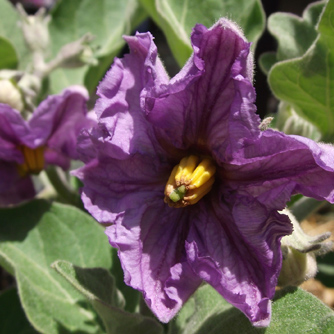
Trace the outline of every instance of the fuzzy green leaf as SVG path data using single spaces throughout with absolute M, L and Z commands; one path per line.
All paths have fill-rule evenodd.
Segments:
M 13 46 L 8 40 L 0 36 L 0 69 L 14 69 L 16 68 L 18 64 L 18 60 L 15 48 Z
M 317 141 L 319 141 L 321 137 L 321 134 L 315 126 L 304 118 L 297 114 L 293 108 L 288 103 L 280 102 L 277 113 L 275 116 L 275 127 L 279 130 L 287 134 L 291 134 L 303 136 L 311 139 Z
M 90 267 L 97 266 L 107 268 L 111 267 L 110 247 L 102 228 L 89 216 L 76 208 L 59 204 L 51 204 L 42 200 L 35 200 L 31 202 L 15 208 L 0 210 L 0 264 L 15 275 L 22 305 L 29 320 L 39 332 L 50 334 L 69 331 L 84 333 L 100 333 L 101 329 L 96 320 L 96 315 L 84 298 L 56 273 L 49 266 L 58 259 L 63 259 L 84 267 Z
M 15 288 L 10 288 L 12 289 L 7 290 L 0 295 L 0 334 L 7 334 L 11 333 L 20 334 L 37 334 L 36 330 L 30 325 L 21 306 L 17 291 Z
M 120 333 L 135 334 L 139 333 L 152 334 L 162 334 L 163 330 L 162 326 L 152 318 L 144 316 L 134 313 L 130 313 L 123 310 L 124 302 L 115 287 L 115 283 L 113 278 L 108 271 L 102 268 L 81 268 L 65 261 L 58 261 L 53 264 L 53 268 L 59 273 L 90 301 L 102 319 L 108 334 L 116 334 Z
M 0 36 L 10 41 L 14 48 L 19 62 L 19 68 L 24 69 L 31 59 L 30 53 L 24 41 L 22 31 L 18 24 L 19 20 L 19 16 L 14 6 L 7 0 L 0 0 L 0 11 L 1 15 L 0 26 Z
M 196 23 L 200 23 L 210 27 L 221 17 L 225 16 L 231 19 L 240 25 L 249 41 L 253 42 L 253 49 L 256 44 L 264 29 L 264 13 L 262 7 L 261 2 L 257 0 L 241 0 L 231 1 L 225 0 L 221 1 L 215 0 L 204 1 L 198 0 L 187 0 L 183 1 L 173 0 L 140 0 L 144 7 L 156 23 L 163 31 L 173 54 L 180 66 L 184 64 L 192 52 L 190 41 L 190 35 L 192 29 Z
M 56 54 L 63 45 L 78 39 L 88 32 L 92 34 L 95 38 L 90 45 L 97 51 L 97 56 L 105 56 L 118 50 L 125 44 L 121 37 L 123 34 L 131 32 L 133 16 L 138 8 L 137 0 L 118 1 L 100 0 L 77 0 L 67 1 L 62 0 L 52 13 L 52 20 L 49 27 L 52 41 L 52 53 Z
M 94 91 L 98 82 L 111 63 L 113 59 L 125 44 L 122 35 L 126 34 L 130 34 L 133 27 L 146 17 L 146 15 L 141 8 L 139 8 L 137 0 L 116 1 L 114 0 L 70 0 L 72 1 L 61 0 L 52 12 L 52 20 L 49 26 L 50 35 L 52 43 L 52 55 L 55 56 L 62 46 L 73 41 L 77 40 L 87 33 L 91 33 L 95 38 L 90 45 L 95 52 L 95 56 L 100 60 L 99 65 L 92 68 L 92 70 L 87 66 L 71 70 L 65 69 L 59 69 L 52 73 L 50 86 L 53 93 L 57 93 L 67 86 L 73 84 L 81 84 L 86 83 L 90 92 Z M 89 79 L 84 80 L 87 74 Z
M 316 40 L 302 57 L 280 62 L 273 66 L 269 74 L 269 81 L 272 91 L 278 98 L 291 104 L 295 111 L 304 117 L 318 128 L 322 134 L 323 139 L 332 141 L 334 137 L 334 37 L 334 0 L 329 0 L 323 13 L 318 26 L 318 31 L 319 35 Z
M 254 328 L 244 314 L 225 301 L 218 292 L 208 285 L 204 285 L 198 289 L 196 293 L 191 297 L 181 310 L 178 316 L 171 324 L 171 328 L 169 334 L 177 334 L 181 333 L 194 334 L 219 334 L 223 333 L 236 334 L 258 334 L 262 333 L 269 334 L 299 334 L 310 333 L 315 334 L 332 333 L 334 330 L 334 312 L 314 296 L 298 288 L 288 288 L 278 292 L 273 303 L 272 310 L 272 319 L 268 328 Z
M 276 53 L 274 52 L 266 52 L 262 54 L 259 59 L 259 66 L 263 73 L 268 74 L 268 73 L 270 69 L 277 61 Z
M 271 52 L 269 52 L 262 54 L 259 60 L 260 69 L 267 74 L 272 66 L 277 62 L 302 56 L 305 53 L 315 40 L 317 36 L 316 25 L 318 22 L 326 1 L 317 1 L 319 2 L 311 3 L 304 11 L 302 17 L 299 17 L 293 14 L 277 12 L 271 15 L 268 20 L 268 30 L 277 41 L 278 45 L 277 54 L 276 52 L 274 57 Z

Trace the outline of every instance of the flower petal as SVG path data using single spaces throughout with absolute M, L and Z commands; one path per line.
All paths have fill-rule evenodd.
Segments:
M 201 25 L 196 25 L 193 31 L 192 38 L 194 53 L 180 73 L 166 85 L 162 86 L 156 83 L 155 88 L 144 89 L 141 98 L 145 100 L 144 107 L 150 122 L 162 130 L 160 135 L 177 147 L 182 149 L 192 147 L 196 149 L 215 148 L 219 142 L 220 147 L 226 147 L 225 141 L 228 130 L 228 118 L 242 118 L 248 127 L 257 128 L 259 120 L 255 113 L 255 108 L 253 104 L 255 94 L 251 84 L 252 78 L 252 56 L 249 52 L 250 45 L 235 24 L 228 20 L 222 19 L 209 30 Z M 236 79 L 239 83 L 243 79 L 248 85 L 245 93 L 235 83 Z M 242 114 L 235 104 L 235 98 L 242 100 L 237 103 L 245 106 L 242 111 L 248 114 Z M 242 104 L 245 95 L 247 100 Z M 251 115 L 249 120 L 247 115 Z
M 234 158 L 230 164 L 225 164 L 224 169 L 223 176 L 231 189 L 237 189 L 240 193 L 257 198 L 262 203 L 271 209 L 282 210 L 290 199 L 291 195 L 299 193 L 320 200 L 326 200 L 332 203 L 334 202 L 334 180 L 333 175 L 334 167 L 334 147 L 326 144 L 319 144 L 309 139 L 297 136 L 289 136 L 283 133 L 271 130 L 266 130 L 256 141 L 250 140 L 242 150 L 234 152 Z
M 152 79 L 148 74 L 151 70 L 150 66 L 155 67 L 156 79 L 159 83 L 166 81 L 168 77 L 160 61 L 157 57 L 157 50 L 150 33 L 137 34 L 133 37 L 126 37 L 130 50 L 130 54 L 126 55 L 122 60 L 116 58 L 110 70 L 98 87 L 97 93 L 100 97 L 96 104 L 95 108 L 100 125 L 104 125 L 105 129 L 109 132 L 109 142 L 117 148 L 117 152 L 114 157 L 119 159 L 123 158 L 132 153 L 144 151 L 148 153 L 155 144 L 156 140 L 151 125 L 145 121 L 145 116 L 140 107 L 140 101 L 139 97 L 145 81 Z M 152 64 L 146 65 L 148 59 L 152 60 Z
M 18 204 L 22 201 L 32 199 L 35 195 L 35 190 L 30 176 L 20 177 L 18 173 L 16 164 L 2 161 L 0 163 L 0 207 Z
M 174 210 L 165 205 L 162 200 L 145 205 L 135 210 L 127 210 L 121 218 L 113 225 L 106 229 L 106 233 L 112 246 L 117 247 L 124 274 L 125 283 L 142 292 L 147 304 L 160 321 L 167 322 L 178 312 L 182 305 L 199 286 L 201 280 L 194 275 L 186 261 L 184 254 L 184 237 L 187 227 L 185 211 Z
M 186 244 L 186 249 L 189 263 L 198 276 L 210 284 L 229 302 L 245 313 L 255 326 L 268 326 L 270 319 L 271 309 L 270 298 L 273 297 L 281 264 L 280 238 L 284 235 L 291 233 L 291 225 L 288 218 L 275 212 L 268 212 L 262 205 L 250 198 L 239 198 L 231 210 L 226 204 L 219 203 L 215 200 L 201 204 L 193 218 Z
M 165 183 L 168 178 L 171 169 L 169 163 L 164 163 L 156 159 L 151 159 L 147 156 L 138 154 L 129 157 L 123 160 L 117 160 L 109 157 L 103 156 L 99 159 L 93 159 L 83 167 L 71 173 L 85 182 L 85 186 L 83 190 L 83 198 L 86 209 L 101 223 L 109 224 L 114 222 L 118 215 L 122 215 L 125 210 L 137 208 L 150 202 L 157 197 L 163 204 L 164 191 Z
M 68 168 L 69 164 L 70 158 L 77 158 L 76 146 L 77 142 L 77 136 L 82 129 L 91 127 L 95 123 L 87 117 L 86 101 L 88 100 L 88 93 L 83 87 L 77 86 L 73 86 L 64 90 L 61 94 L 50 96 L 38 106 L 29 122 L 30 133 L 21 139 L 26 145 L 32 148 L 47 144 L 48 150 L 45 154 L 46 163 L 59 165 L 64 168 Z
M 73 173 L 85 182 L 85 186 L 82 191 L 82 199 L 87 210 L 101 223 L 109 225 L 106 229 L 111 245 L 119 249 L 119 255 L 125 275 L 125 282 L 143 293 L 148 305 L 161 321 L 166 322 L 170 320 L 199 285 L 201 281 L 192 271 L 187 263 L 184 253 L 184 237 L 188 226 L 183 217 L 188 217 L 183 210 L 173 210 L 166 205 L 163 200 L 165 183 L 169 176 L 171 168 L 169 162 L 159 161 L 157 157 L 149 159 L 147 155 L 134 154 L 125 159 L 118 160 L 108 156 L 108 143 L 101 139 L 95 143 L 95 154 L 100 159 L 90 159 L 86 165 Z M 85 148 L 90 150 L 89 138 L 84 136 L 83 143 Z M 94 136 L 90 140 L 97 140 Z
M 28 129 L 27 125 L 24 121 L 19 113 L 8 105 L 0 103 L 0 148 L 1 146 L 0 155 L 0 160 L 10 161 L 14 162 L 15 161 L 19 163 L 23 163 L 23 158 L 21 153 L 18 149 L 18 147 L 21 143 L 20 138 L 28 133 Z

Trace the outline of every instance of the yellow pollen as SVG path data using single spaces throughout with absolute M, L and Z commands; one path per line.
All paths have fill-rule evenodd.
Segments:
M 23 145 L 21 145 L 17 148 L 22 152 L 24 158 L 24 162 L 23 163 L 18 165 L 18 169 L 20 176 L 24 176 L 28 174 L 38 174 L 44 167 L 44 153 L 45 147 L 43 146 L 38 147 L 34 149 L 28 147 Z
M 183 158 L 178 165 L 174 167 L 167 182 L 164 192 L 165 196 L 164 200 L 169 206 L 177 208 L 195 204 L 208 193 L 211 189 L 215 180 L 214 176 L 216 169 L 213 160 L 209 158 L 205 158 L 200 161 L 200 157 L 193 155 Z

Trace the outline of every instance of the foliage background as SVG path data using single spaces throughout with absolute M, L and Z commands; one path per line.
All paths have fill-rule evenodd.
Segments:
M 74 206 L 40 200 L 35 200 L 18 208 L 0 210 L 0 292 L 0 333 L 86 333 L 183 333 L 195 334 L 206 333 L 306 333 L 331 333 L 334 329 L 334 313 L 317 299 L 298 288 L 290 288 L 279 292 L 273 305 L 273 321 L 268 329 L 254 329 L 243 314 L 224 301 L 211 287 L 204 285 L 191 297 L 179 314 L 168 326 L 158 323 L 143 302 L 139 293 L 125 286 L 122 279 L 122 271 L 115 250 L 111 249 L 101 227 L 89 216 Z M 140 1 L 154 19 L 147 19 L 147 13 L 133 0 L 119 2 L 95 0 L 93 6 L 91 0 L 61 0 L 67 3 L 67 7 L 61 6 L 55 8 L 50 28 L 52 39 L 50 58 L 56 55 L 61 46 L 81 37 L 88 30 L 98 37 L 92 44 L 99 63 L 96 67 L 85 66 L 74 69 L 57 69 L 44 81 L 44 95 L 48 92 L 55 93 L 73 83 L 84 83 L 91 94 L 90 106 L 94 105 L 96 85 L 116 55 L 120 56 L 128 51 L 121 39 L 121 34 L 130 34 L 136 30 L 152 32 L 160 54 L 170 75 L 176 74 L 190 52 L 186 40 L 181 39 L 171 43 L 171 51 L 167 38 L 173 39 L 173 31 L 150 6 L 154 2 L 145 0 Z M 260 70 L 258 59 L 264 52 L 277 50 L 277 42 L 266 29 L 257 42 L 255 50 L 255 82 L 258 112 L 262 118 L 276 112 L 279 101 L 274 97 L 268 84 L 267 75 Z M 18 62 L 22 69 L 29 61 L 29 54 L 24 46 L 23 39 L 16 35 L 12 36 L 12 31 L 15 27 L 16 14 L 12 12 L 12 16 L 4 17 L 0 26 L 0 48 L 6 48 L 7 58 L 3 57 L 2 68 L 15 68 Z M 300 16 L 311 1 L 301 0 L 263 0 L 262 4 L 267 17 L 278 11 L 294 13 Z M 320 272 L 318 277 L 329 286 L 334 286 L 333 254 L 320 259 Z M 104 16 L 109 18 L 102 23 L 91 21 L 85 13 L 94 9 L 94 17 Z M 172 56 L 178 48 L 184 51 L 176 57 Z M 0 0 L 0 9 L 6 6 L 6 0 Z M 10 46 L 9 41 L 17 47 L 16 54 Z M 192 26 L 194 22 L 186 22 L 185 26 Z M 161 22 L 162 31 L 155 22 Z M 204 16 L 202 23 L 209 25 Z

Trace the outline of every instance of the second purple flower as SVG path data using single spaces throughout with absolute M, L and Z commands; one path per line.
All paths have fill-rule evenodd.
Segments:
M 0 158 L 0 206 L 16 204 L 24 200 L 30 199 L 36 194 L 31 178 L 31 174 L 37 174 L 49 165 L 56 165 L 65 169 L 69 168 L 71 159 L 77 159 L 76 147 L 78 134 L 82 129 L 90 127 L 95 123 L 87 117 L 86 103 L 89 95 L 86 90 L 79 86 L 72 86 L 65 90 L 61 94 L 50 96 L 40 103 L 28 121 L 24 120 L 19 112 L 8 105 L 0 103 L 0 143 L 1 147 Z

